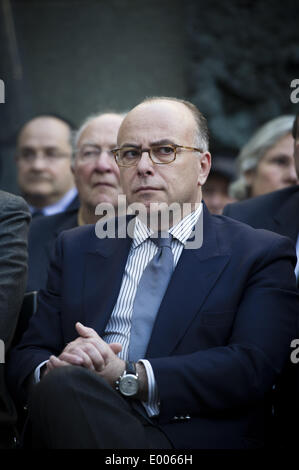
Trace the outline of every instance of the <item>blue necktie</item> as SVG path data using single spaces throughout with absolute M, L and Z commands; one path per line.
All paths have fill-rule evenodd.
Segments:
M 129 360 L 134 361 L 144 358 L 152 331 L 156 316 L 173 272 L 173 254 L 171 248 L 172 235 L 168 232 L 164 232 L 157 238 L 150 238 L 158 247 L 158 252 L 148 264 L 145 269 L 138 285 L 133 307 L 131 332 L 129 348 Z M 168 237 L 164 239 L 163 235 Z

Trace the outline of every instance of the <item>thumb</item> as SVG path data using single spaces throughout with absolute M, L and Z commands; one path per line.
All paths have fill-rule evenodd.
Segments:
M 97 333 L 91 328 L 84 326 L 82 323 L 78 322 L 75 325 L 77 331 L 80 336 L 86 338 L 94 337 L 96 335 L 97 337 Z
M 118 354 L 122 349 L 122 345 L 119 343 L 110 343 L 109 346 L 114 353 L 114 354 Z

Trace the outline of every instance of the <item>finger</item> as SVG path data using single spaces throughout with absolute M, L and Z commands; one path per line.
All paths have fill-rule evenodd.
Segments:
M 79 365 L 79 366 L 83 365 L 83 358 L 77 355 L 66 352 L 62 352 L 64 353 L 61 353 L 60 358 L 61 362 L 68 363 L 66 364 L 73 365 Z
M 110 343 L 109 345 L 110 349 L 115 353 L 113 354 L 118 354 L 122 349 L 122 345 L 119 343 Z
M 67 354 L 70 354 L 76 357 L 85 357 L 84 353 L 88 356 L 95 370 L 100 371 L 102 370 L 105 365 L 105 363 L 103 357 L 95 346 L 95 345 L 90 342 L 86 339 L 84 344 L 80 345 L 80 348 L 74 348 L 71 350 L 65 351 L 63 352 L 64 354 L 63 358 L 67 360 Z M 83 365 L 86 367 L 90 367 L 88 366 L 90 365 L 85 362 L 85 364 L 80 363 L 79 365 Z
M 85 338 L 96 337 L 98 337 L 98 335 L 93 328 L 85 327 L 82 323 L 78 322 L 75 325 L 77 331 L 79 335 Z
M 48 362 L 47 363 L 47 368 L 51 370 L 57 367 L 66 366 L 64 365 L 69 365 L 69 364 L 63 361 L 62 361 L 57 357 L 53 355 L 51 355 Z
M 63 359 L 64 360 L 68 359 L 70 356 L 74 356 L 80 358 L 82 362 L 78 365 L 80 365 L 87 368 L 91 370 L 95 370 L 91 359 L 87 353 L 80 347 L 81 348 L 77 347 L 67 351 L 63 351 L 61 355 L 59 357 Z

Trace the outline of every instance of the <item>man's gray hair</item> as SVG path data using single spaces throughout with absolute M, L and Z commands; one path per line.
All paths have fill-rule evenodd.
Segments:
M 229 192 L 232 197 L 238 200 L 241 200 L 250 197 L 250 189 L 245 177 L 246 172 L 256 169 L 263 156 L 271 148 L 283 137 L 292 133 L 292 130 L 295 116 L 291 115 L 283 115 L 267 122 L 258 129 L 240 151 L 237 157 L 236 162 L 238 174 L 238 178 L 235 182 L 231 184 Z
M 196 125 L 196 130 L 194 146 L 200 148 L 203 152 L 208 151 L 209 147 L 209 133 L 206 119 L 196 106 L 192 103 L 186 100 L 181 99 L 172 97 L 158 96 L 159 97 L 151 97 L 144 99 L 140 104 L 148 103 L 156 101 L 171 101 L 175 102 L 180 103 L 187 107 L 192 114 L 194 118 Z
M 78 143 L 82 134 L 93 120 L 107 114 L 117 115 L 124 118 L 126 116 L 127 112 L 118 112 L 111 110 L 107 111 L 101 113 L 93 114 L 84 119 L 84 120 L 77 131 L 73 135 L 73 139 L 72 146 L 73 150 L 72 159 L 72 163 L 74 163 L 76 157 L 76 153 L 78 149 Z

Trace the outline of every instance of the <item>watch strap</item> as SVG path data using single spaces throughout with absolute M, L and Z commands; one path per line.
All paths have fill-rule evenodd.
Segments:
M 136 369 L 136 364 L 134 362 L 130 361 L 126 361 L 125 373 L 128 374 L 130 374 L 138 376 Z

